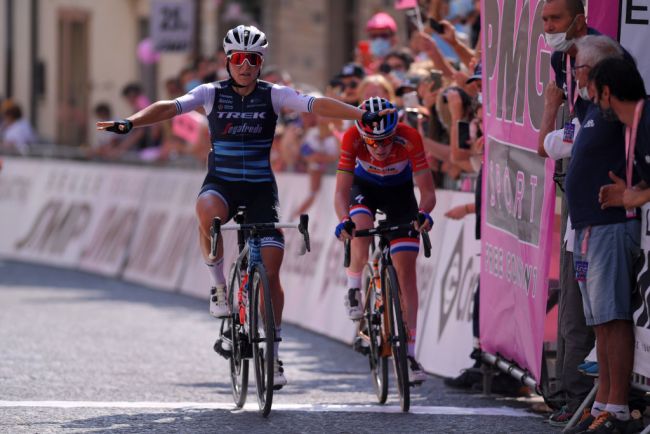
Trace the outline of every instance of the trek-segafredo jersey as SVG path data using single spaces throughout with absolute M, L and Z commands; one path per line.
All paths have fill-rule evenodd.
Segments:
M 246 96 L 238 95 L 229 84 L 229 80 L 200 85 L 184 96 L 175 99 L 178 115 L 198 108 L 203 107 L 208 118 L 212 149 L 209 158 L 208 170 L 213 175 L 225 181 L 272 182 L 274 179 L 270 163 L 270 152 L 275 132 L 277 114 L 284 108 L 299 112 L 311 112 L 314 98 L 302 94 L 291 88 L 258 80 L 256 87 L 252 93 Z

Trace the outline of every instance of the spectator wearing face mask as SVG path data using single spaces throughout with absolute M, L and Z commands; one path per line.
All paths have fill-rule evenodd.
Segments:
M 392 82 L 393 86 L 397 88 L 406 78 L 409 69 L 414 60 L 409 48 L 402 48 L 400 49 L 391 51 L 385 56 L 384 61 L 379 68 L 379 72 Z
M 386 56 L 397 47 L 398 42 L 397 37 L 397 26 L 395 20 L 388 14 L 384 12 L 379 12 L 371 17 L 366 26 L 366 31 L 370 44 L 370 53 L 373 58 L 368 68 L 375 73 Z

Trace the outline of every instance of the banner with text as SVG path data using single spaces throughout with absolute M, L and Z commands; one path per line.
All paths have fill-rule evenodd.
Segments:
M 207 299 L 212 282 L 199 248 L 194 204 L 203 176 L 200 172 L 99 164 L 5 158 L 0 178 L 0 214 L 2 221 L 0 232 L 0 253 L 3 257 L 81 269 Z M 454 206 L 473 202 L 473 194 L 438 190 L 436 207 L 432 215 L 435 223 L 430 235 L 434 247 L 430 259 L 419 255 L 417 264 L 419 301 L 417 356 L 426 370 L 439 375 L 454 376 L 462 369 L 471 365 L 472 331 L 471 323 L 472 297 L 478 278 L 480 245 L 474 238 L 474 215 L 457 222 L 445 218 L 444 213 Z M 286 246 L 281 280 L 285 291 L 285 321 L 350 344 L 355 334 L 355 324 L 348 320 L 343 301 L 346 290 L 346 277 L 343 265 L 343 245 L 332 235 L 337 220 L 332 208 L 335 177 L 324 177 L 320 193 L 309 210 L 312 253 L 297 256 L 303 238 L 296 230 L 285 230 Z M 282 221 L 295 220 L 292 216 L 309 193 L 308 176 L 303 174 L 278 174 L 277 179 L 280 196 Z M 225 232 L 224 237 L 224 261 L 227 271 L 237 252 L 235 232 Z
M 514 1 L 482 0 L 484 38 L 483 57 L 484 86 L 483 92 L 486 139 L 483 185 L 482 260 L 480 318 L 480 339 L 482 349 L 490 353 L 499 354 L 531 372 L 536 380 L 540 380 L 546 303 L 555 194 L 553 182 L 553 164 L 536 155 L 537 137 L 544 105 L 543 89 L 551 77 L 549 49 L 545 45 L 541 15 L 544 1 Z

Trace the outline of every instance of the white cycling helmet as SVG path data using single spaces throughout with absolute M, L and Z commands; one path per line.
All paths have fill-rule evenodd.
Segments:
M 254 26 L 248 26 L 240 25 L 228 31 L 223 41 L 223 47 L 227 56 L 233 52 L 255 52 L 263 56 L 265 55 L 268 46 L 268 42 L 265 34 Z

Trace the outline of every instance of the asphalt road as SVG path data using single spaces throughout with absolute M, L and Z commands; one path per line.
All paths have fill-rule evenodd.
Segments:
M 413 390 L 411 414 L 400 414 L 395 388 L 390 387 L 388 404 L 381 406 L 376 403 L 365 359 L 344 345 L 288 324 L 283 325 L 283 342 L 280 351 L 289 385 L 275 394 L 272 414 L 266 419 L 258 415 L 253 380 L 250 386 L 248 402 L 244 410 L 233 411 L 227 363 L 212 351 L 219 321 L 208 316 L 208 302 L 80 272 L 12 262 L 0 262 L 0 432 L 5 433 L 213 433 L 217 432 L 340 433 L 452 432 L 473 433 L 539 433 L 560 432 L 547 424 L 542 417 L 529 412 L 530 403 L 494 396 L 486 397 L 445 387 L 441 379 L 431 376 L 424 385 Z

